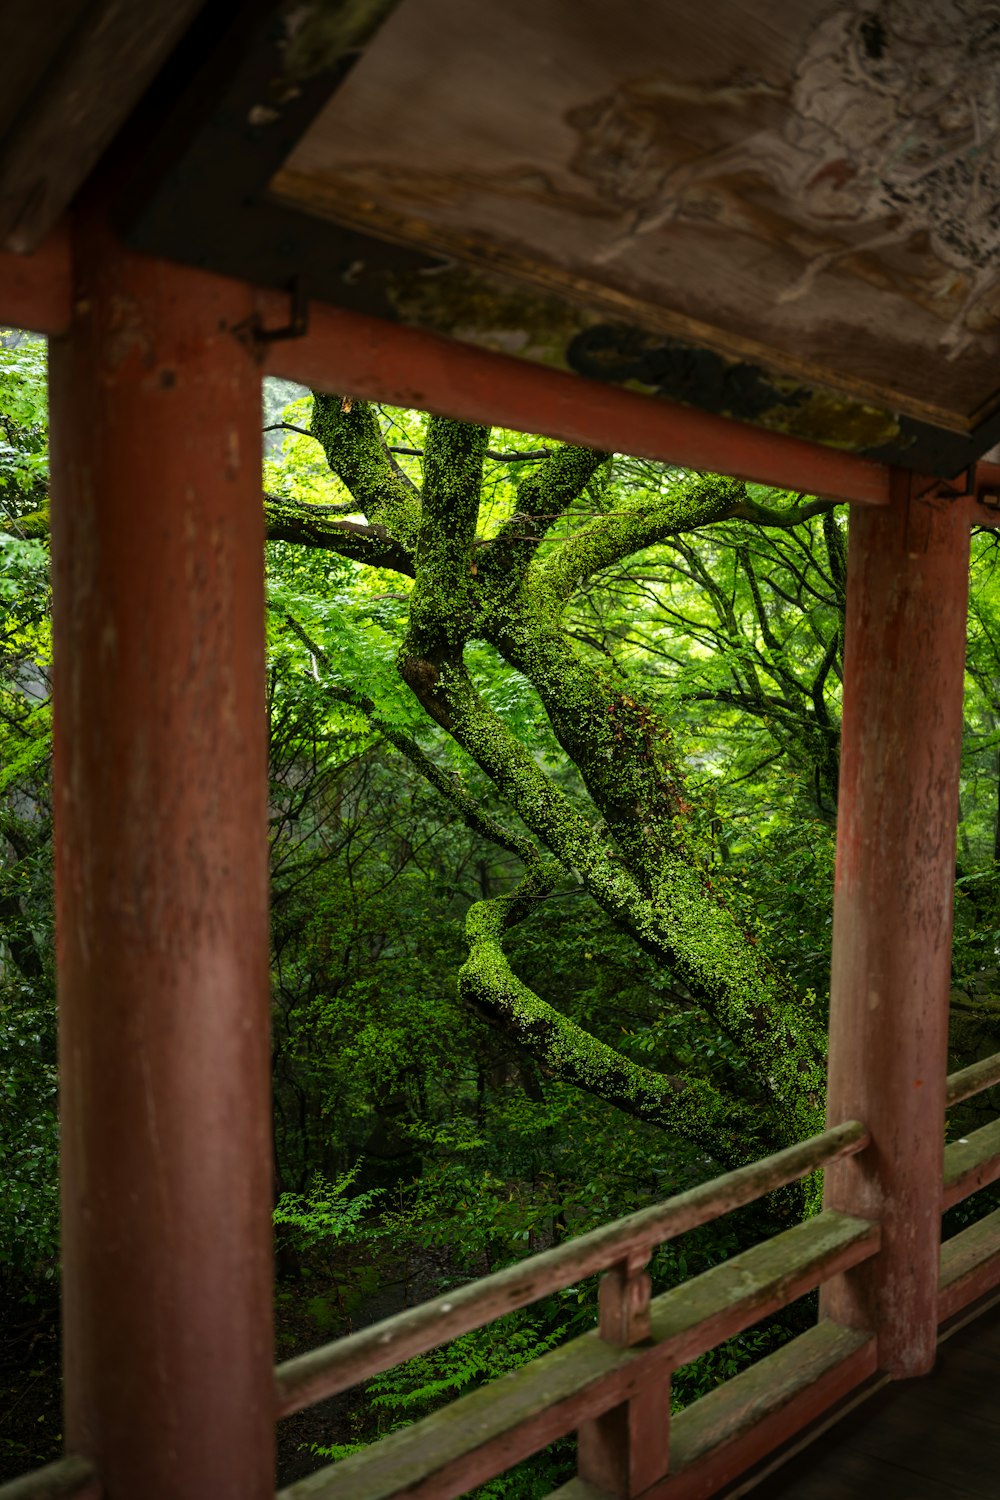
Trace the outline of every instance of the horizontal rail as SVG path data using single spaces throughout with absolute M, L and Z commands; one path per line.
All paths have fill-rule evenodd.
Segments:
M 648 1500 L 703 1500 L 776 1450 L 872 1376 L 877 1367 L 877 1341 L 872 1334 L 823 1321 L 680 1412 L 671 1422 L 671 1457 L 669 1477 L 648 1495 Z
M 788 1303 L 821 1282 L 877 1253 L 880 1238 L 879 1226 L 828 1210 L 653 1300 L 651 1307 L 651 1342 L 621 1349 L 604 1341 L 594 1330 L 363 1450 L 282 1490 L 277 1500 L 390 1500 L 405 1494 L 411 1500 L 452 1500 L 636 1394 L 656 1365 L 673 1367 Z
M 1000 1177 L 1000 1118 L 973 1132 L 967 1137 L 946 1146 L 944 1153 L 944 1172 L 942 1198 L 942 1211 L 947 1210 L 981 1188 L 990 1184 Z
M 91 1463 L 77 1456 L 69 1456 L 0 1486 L 0 1500 L 101 1500 L 103 1489 Z
M 659 1346 L 669 1351 L 671 1366 L 683 1365 L 805 1294 L 822 1281 L 877 1254 L 882 1233 L 878 1224 L 826 1210 L 658 1296 L 651 1303 L 651 1335 Z
M 1000 1208 L 965 1229 L 942 1245 L 938 1316 L 939 1322 L 944 1322 L 1000 1285 Z
M 828 499 L 883 506 L 889 502 L 889 466 L 858 454 L 768 430 L 661 397 L 642 394 L 436 334 L 324 304 L 312 303 L 306 335 L 269 345 L 267 372 L 318 389 L 429 411 L 673 463 L 685 468 L 726 474 Z M 266 323 L 287 322 L 287 296 L 281 292 L 258 292 L 258 306 Z
M 889 500 L 889 467 L 878 460 L 711 413 L 664 397 L 646 395 L 450 338 L 322 303 L 312 303 L 307 334 L 270 347 L 267 371 L 310 386 L 530 432 L 752 480 L 831 499 L 885 506 Z M 0 254 L 0 321 L 53 336 L 65 334 L 70 320 L 72 274 L 68 236 L 63 225 L 31 255 Z M 258 307 L 267 322 L 287 321 L 287 297 L 282 293 L 261 289 L 257 294 Z
M 629 1257 L 722 1216 L 843 1157 L 858 1153 L 870 1143 L 865 1125 L 852 1121 L 833 1127 L 808 1140 L 635 1213 L 536 1256 L 280 1365 L 275 1373 L 278 1416 L 287 1415 L 344 1390 L 373 1375 L 445 1343 Z
M 951 1107 L 995 1085 L 1000 1083 L 1000 1053 L 996 1053 L 950 1075 L 947 1080 L 946 1091 L 946 1107 Z

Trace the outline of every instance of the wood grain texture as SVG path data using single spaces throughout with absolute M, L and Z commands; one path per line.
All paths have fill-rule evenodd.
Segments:
M 909 0 L 906 25 L 887 21 L 885 0 L 873 0 L 874 23 L 865 28 L 861 5 L 832 1 L 820 9 L 801 0 L 751 0 L 725 7 L 709 29 L 699 0 L 634 0 L 628 7 L 578 6 L 571 0 L 428 0 L 401 7 L 273 180 L 276 193 L 307 212 L 510 273 L 620 319 L 782 373 L 786 380 L 850 391 L 875 407 L 959 427 L 996 403 L 995 339 L 998 306 L 992 206 L 998 175 L 995 133 L 978 159 L 980 199 L 959 164 L 979 117 L 994 119 L 995 100 L 975 69 L 984 34 L 971 23 L 949 27 L 930 0 Z M 920 45 L 941 56 L 941 98 L 934 109 L 916 97 Z
M 802 1223 L 654 1299 L 651 1318 L 653 1338 L 668 1350 L 674 1366 L 686 1363 L 834 1275 L 877 1256 L 880 1240 L 879 1225 L 828 1210 Z
M 740 1207 L 842 1155 L 864 1149 L 868 1136 L 859 1122 L 845 1122 L 804 1143 L 723 1176 L 538 1255 L 525 1262 L 472 1283 L 279 1366 L 276 1372 L 276 1402 L 280 1417 L 347 1388 L 418 1353 L 422 1353 L 630 1256 L 645 1259 L 652 1247 Z
M 412 327 L 403 327 L 330 305 L 311 308 L 307 336 L 274 345 L 267 358 L 267 372 L 322 390 L 389 402 L 471 421 L 482 421 L 716 473 L 722 473 L 828 498 L 881 506 L 889 503 L 888 468 L 885 464 L 788 435 L 780 435 L 669 400 L 621 389 Z M 265 293 L 258 300 L 275 327 L 287 320 L 287 296 Z
M 647 1259 L 651 1248 L 721 1216 L 849 1152 L 861 1151 L 867 1141 L 864 1125 L 852 1120 L 803 1143 L 701 1185 L 551 1250 L 452 1292 L 278 1366 L 276 1373 L 277 1416 L 286 1416 L 417 1355 L 514 1311 L 633 1255 Z
M 652 1342 L 616 1350 L 593 1331 L 447 1407 L 282 1491 L 279 1500 L 382 1500 L 403 1494 L 425 1500 L 450 1500 L 612 1408 L 639 1396 L 660 1371 L 684 1362 L 810 1289 L 825 1277 L 875 1253 L 878 1245 L 878 1227 L 837 1213 L 824 1213 L 657 1298 L 651 1304 Z
M 948 1076 L 946 1097 L 948 1108 L 1000 1083 L 1000 1053 L 996 1053 Z
M 922 1379 L 891 1382 L 748 1492 L 755 1500 L 910 1500 L 996 1500 L 1000 1467 L 1000 1425 L 996 1397 L 1000 1368 L 1000 1309 L 995 1308 L 955 1334 L 941 1346 L 934 1370 Z
M 844 1329 L 824 1319 L 814 1327 L 692 1404 L 675 1417 L 671 1478 L 705 1458 L 707 1454 L 741 1436 L 847 1360 L 855 1361 L 863 1349 L 874 1370 L 874 1344 L 872 1336 L 857 1330 Z
M 834 1406 L 876 1371 L 876 1342 L 872 1336 L 824 1322 L 706 1396 L 675 1418 L 671 1476 L 654 1490 L 648 1500 L 705 1500 Z
M 0 245 L 13 252 L 33 251 L 53 227 L 199 8 L 202 0 L 93 0 L 79 8 L 62 34 L 49 34 L 51 48 L 37 85 L 10 124 L 0 151 Z
M 974 1131 L 966 1138 L 951 1143 L 945 1147 L 942 1199 L 942 1210 L 946 1210 L 1000 1177 L 1000 1118 Z
M 273 1495 L 273 1371 L 266 735 L 259 369 L 228 330 L 251 312 L 250 289 L 125 251 L 101 218 L 80 216 L 74 228 L 75 294 L 72 331 L 50 345 L 54 682 L 53 771 L 61 1088 L 62 1330 L 66 1445 L 94 1462 L 110 1495 L 126 1500 L 270 1500 Z
M 923 1373 L 933 1364 L 937 1343 L 941 1197 L 952 920 L 968 587 L 969 523 L 963 508 L 917 497 L 907 474 L 893 473 L 893 502 L 886 511 L 852 513 L 849 549 L 842 747 L 831 981 L 828 1118 L 862 1113 L 874 1143 L 857 1167 L 836 1163 L 825 1175 L 826 1204 L 882 1223 L 883 1241 L 877 1262 L 824 1288 L 820 1308 L 836 1322 L 878 1332 L 880 1368 L 899 1376 Z
M 281 1491 L 279 1500 L 384 1500 L 403 1494 L 427 1500 L 450 1500 L 514 1464 L 639 1390 L 653 1351 L 615 1350 L 603 1342 L 595 1331 L 464 1397 L 410 1427 L 386 1436 L 376 1444 Z
M 667 1472 L 669 1457 L 670 1401 L 670 1369 L 659 1365 L 650 1369 L 636 1394 L 597 1418 L 581 1424 L 577 1431 L 578 1474 L 613 1500 L 628 1500 L 643 1493 Z M 651 1331 L 651 1279 L 646 1267 L 649 1252 L 645 1250 L 616 1264 L 601 1279 L 599 1293 L 598 1332 L 605 1342 L 618 1347 L 633 1347 L 649 1339 Z
M 941 1324 L 953 1317 L 966 1306 L 984 1296 L 1000 1285 L 1000 1210 L 996 1210 L 942 1244 L 938 1315 Z

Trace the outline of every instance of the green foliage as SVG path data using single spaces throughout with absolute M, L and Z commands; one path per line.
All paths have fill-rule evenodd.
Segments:
M 0 506 L 4 519 L 0 537 L 0 1162 L 0 1300 L 6 1309 L 51 1299 L 58 1254 L 58 1131 L 56 1111 L 55 1023 L 52 977 L 51 818 L 49 787 L 51 732 L 48 673 L 51 656 L 47 543 L 24 536 L 24 517 L 44 501 L 46 465 L 45 345 L 39 341 L 10 334 L 0 337 Z
M 0 1301 L 36 1301 L 40 1286 L 56 1276 L 59 1232 L 55 1037 L 50 995 L 39 996 L 34 987 L 16 980 L 0 981 L 0 1158 L 4 1162 L 0 1182 Z
M 47 479 L 47 414 L 46 351 L 44 342 L 26 335 L 9 333 L 0 337 L 0 501 L 9 521 L 41 502 Z
M 355 1237 L 366 1213 L 380 1195 L 380 1189 L 371 1189 L 348 1196 L 348 1191 L 355 1181 L 361 1166 L 358 1162 L 348 1171 L 340 1174 L 331 1182 L 317 1172 L 306 1194 L 282 1193 L 274 1210 L 274 1223 L 293 1228 L 296 1247 L 305 1253 L 317 1246 Z

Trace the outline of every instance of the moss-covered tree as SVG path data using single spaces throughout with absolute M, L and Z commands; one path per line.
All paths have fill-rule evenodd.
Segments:
M 739 481 L 660 472 L 656 483 L 627 487 L 611 482 L 609 454 L 556 444 L 516 464 L 515 501 L 497 523 L 483 475 L 494 459 L 487 428 L 431 417 L 425 425 L 419 482 L 390 447 L 376 408 L 365 402 L 317 394 L 310 429 L 347 496 L 333 505 L 267 497 L 269 537 L 328 552 L 409 578 L 396 668 L 426 715 L 491 782 L 507 820 L 494 814 L 415 736 L 386 724 L 361 684 L 336 689 L 375 721 L 452 802 L 459 817 L 520 857 L 525 870 L 516 888 L 473 905 L 467 919 L 468 956 L 459 976 L 460 996 L 534 1058 L 544 1073 L 572 1083 L 730 1163 L 807 1135 L 821 1126 L 824 1061 L 823 1023 L 798 997 L 714 880 L 670 725 L 640 677 L 589 647 L 570 626 L 574 602 L 596 576 L 665 541 L 726 520 L 787 528 L 826 508 L 815 502 L 767 509 Z M 504 940 L 534 904 L 567 876 L 579 883 L 620 929 L 671 973 L 680 1004 L 699 1008 L 742 1058 L 737 1085 L 721 1073 L 644 1067 L 569 1019 L 516 976 Z M 581 796 L 561 782 L 483 691 L 471 659 L 483 643 L 533 688 L 556 741 L 579 774 Z M 286 622 L 317 662 L 324 648 L 292 609 Z

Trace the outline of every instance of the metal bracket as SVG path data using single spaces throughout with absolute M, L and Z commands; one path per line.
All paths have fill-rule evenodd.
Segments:
M 261 314 L 257 312 L 233 327 L 232 332 L 239 341 L 254 349 L 260 349 L 274 343 L 303 337 L 308 331 L 308 302 L 300 277 L 296 276 L 289 282 L 290 312 L 288 324 L 275 328 L 266 328 L 262 325 Z
M 903 487 L 902 493 L 905 501 L 904 548 L 912 558 L 927 552 L 933 528 L 935 513 L 939 514 L 953 504 L 969 496 L 970 475 L 965 471 L 953 482 L 896 469 L 894 482 Z

